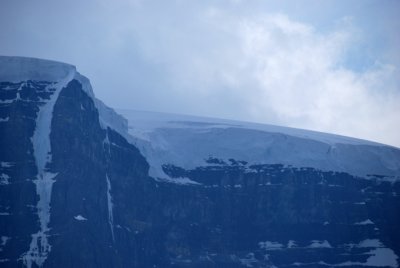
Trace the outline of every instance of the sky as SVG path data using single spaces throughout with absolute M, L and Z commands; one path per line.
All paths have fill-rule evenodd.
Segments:
M 32 0 L 0 0 L 0 55 L 37 57 L 70 63 L 76 66 L 79 72 L 90 79 L 97 97 L 113 108 L 119 108 L 178 113 L 249 121 L 322 131 L 371 140 L 400 147 L 400 0 L 284 0 L 280 1 L 262 0 L 88 0 L 84 1 Z

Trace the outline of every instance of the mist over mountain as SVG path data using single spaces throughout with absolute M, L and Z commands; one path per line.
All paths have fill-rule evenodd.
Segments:
M 95 98 L 90 82 L 71 65 L 47 60 L 18 57 L 0 57 L 0 267 L 299 267 L 398 267 L 400 249 L 400 148 L 354 138 L 285 127 L 211 118 L 131 110 L 114 110 Z

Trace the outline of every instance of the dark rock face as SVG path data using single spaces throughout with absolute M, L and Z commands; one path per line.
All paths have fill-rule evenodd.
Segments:
M 51 172 L 58 174 L 53 187 L 51 205 L 51 218 L 50 225 L 52 234 L 50 242 L 53 248 L 46 264 L 56 267 L 62 264 L 68 267 L 95 265 L 101 260 L 105 266 L 110 266 L 112 262 L 112 256 L 109 252 L 111 248 L 110 229 L 107 224 L 107 207 L 106 192 L 107 188 L 105 175 L 106 169 L 106 160 L 104 152 L 103 143 L 106 133 L 100 127 L 98 120 L 98 115 L 92 100 L 82 91 L 80 83 L 73 79 L 60 94 L 54 108 L 51 134 L 52 160 L 50 167 Z M 79 215 L 89 220 L 78 221 L 74 218 Z M 83 256 L 81 260 L 71 257 L 79 254 Z
M 128 143 L 117 133 L 110 129 L 104 130 L 100 127 L 98 113 L 91 98 L 81 90 L 81 85 L 74 79 L 61 93 L 54 108 L 52 130 L 51 135 L 53 160 L 50 166 L 51 172 L 58 173 L 53 189 L 51 207 L 51 220 L 50 225 L 54 234 L 49 243 L 54 247 L 45 265 L 57 267 L 76 267 L 80 266 L 95 267 L 126 267 L 133 266 L 137 260 L 132 258 L 132 250 L 135 250 L 135 243 L 130 242 L 134 238 L 126 239 L 129 234 L 121 234 L 116 226 L 119 207 L 123 209 L 121 215 L 130 213 L 130 203 L 136 198 L 131 198 L 138 190 L 144 188 L 136 181 L 147 181 L 148 165 L 137 149 Z M 108 191 L 110 191 L 114 208 L 110 211 L 108 205 Z M 75 218 L 80 215 L 86 219 L 80 221 Z M 110 222 L 110 212 L 115 219 L 115 222 Z M 123 247 L 119 246 L 121 242 L 127 244 Z M 110 189 L 108 189 L 107 178 L 109 179 Z M 82 256 L 77 258 L 72 256 Z
M 16 83 L 0 82 L 0 163 L 0 174 L 1 178 L 0 185 L 0 234 L 1 238 L 0 247 L 0 266 L 8 266 L 13 267 L 17 266 L 17 260 L 21 257 L 22 253 L 28 250 L 31 239 L 31 234 L 36 232 L 39 227 L 37 220 L 36 211 L 37 198 L 34 184 L 31 182 L 36 178 L 37 170 L 33 154 L 33 148 L 31 140 L 35 127 L 35 122 L 40 105 L 49 98 L 52 92 L 45 89 L 50 83 L 46 82 L 30 81 Z
M 186 177 L 200 184 L 187 186 L 156 181 L 148 176 L 148 164 L 137 148 L 112 129 L 103 129 L 99 122 L 99 114 L 92 100 L 82 89 L 82 84 L 73 79 L 60 93 L 54 108 L 50 135 L 52 160 L 47 169 L 56 175 L 51 197 L 49 242 L 51 249 L 44 263 L 45 267 L 282 267 L 288 266 L 325 267 L 337 265 L 362 266 L 367 263 L 371 266 L 385 265 L 395 267 L 400 253 L 400 184 L 375 175 L 366 180 L 344 173 L 324 172 L 310 168 L 298 168 L 279 165 L 251 165 L 239 159 L 232 159 L 227 163 L 220 159 L 209 158 L 209 166 L 188 170 L 166 164 L 163 169 L 170 177 Z M 32 235 L 40 229 L 36 207 L 38 199 L 33 181 L 37 174 L 31 139 L 35 126 L 35 120 L 42 100 L 48 99 L 52 93 L 45 90 L 47 83 L 30 81 L 21 88 L 21 83 L 0 83 L 0 116 L 9 120 L 0 123 L 1 173 L 8 175 L 0 186 L 0 267 L 23 267 L 21 256 L 28 251 Z M 16 99 L 19 88 L 20 99 L 9 103 L 5 100 Z
M 346 173 L 324 172 L 309 168 L 284 167 L 280 165 L 268 165 L 248 166 L 232 160 L 233 163 L 199 168 L 187 171 L 171 166 L 163 167 L 171 176 L 188 177 L 204 185 L 200 187 L 192 187 L 191 200 L 197 197 L 198 201 L 191 204 L 185 209 L 181 207 L 176 210 L 180 212 L 179 222 L 186 222 L 186 226 L 180 228 L 177 241 L 166 241 L 172 243 L 180 241 L 196 241 L 195 245 L 185 244 L 188 254 L 175 254 L 177 267 L 233 267 L 232 263 L 250 264 L 254 267 L 268 267 L 272 265 L 279 267 L 292 266 L 296 263 L 312 267 L 351 262 L 365 264 L 373 247 L 361 247 L 357 246 L 361 241 L 378 240 L 398 254 L 399 250 L 400 232 L 396 229 L 399 219 L 400 204 L 398 195 L 400 190 L 400 183 L 383 182 L 377 178 L 369 180 L 353 177 Z M 203 256 L 203 262 L 199 258 L 189 265 L 184 261 L 191 258 L 194 248 L 198 249 L 197 257 Z M 166 248 L 175 248 L 172 244 Z

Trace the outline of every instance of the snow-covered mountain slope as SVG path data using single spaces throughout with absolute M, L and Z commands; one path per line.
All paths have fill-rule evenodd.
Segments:
M 32 58 L 18 57 L 2 57 L 0 59 L 0 81 L 46 81 L 54 84 L 69 77 L 78 81 L 82 84 L 82 89 L 92 98 L 99 113 L 99 122 L 104 129 L 110 127 L 137 146 L 150 163 L 150 175 L 155 178 L 180 183 L 190 182 L 187 178 L 173 179 L 163 171 L 163 165 L 172 165 L 186 169 L 192 169 L 210 164 L 208 160 L 214 158 L 227 162 L 231 159 L 246 162 L 248 172 L 252 171 L 250 166 L 256 164 L 281 164 L 296 167 L 310 167 L 326 171 L 344 172 L 363 177 L 370 175 L 384 175 L 386 180 L 397 180 L 400 176 L 400 149 L 373 142 L 331 134 L 285 127 L 229 120 L 172 114 L 119 109 L 118 114 L 95 97 L 89 80 L 77 72 L 75 66 L 68 64 L 52 61 Z M 18 99 L 18 95 L 13 99 L 2 100 L 3 103 L 10 103 Z
M 73 90 L 71 85 L 78 82 L 80 88 L 93 102 L 100 116 L 96 119 L 103 128 L 112 127 L 126 133 L 127 125 L 126 120 L 95 98 L 89 80 L 78 72 L 74 66 L 68 64 L 52 61 L 32 58 L 18 57 L 0 57 L 0 97 L 1 113 L 7 114 L 1 121 L 1 130 L 3 134 L 18 128 L 16 116 L 23 111 L 25 120 L 34 119 L 34 124 L 33 134 L 29 137 L 32 143 L 33 158 L 37 171 L 33 181 L 38 199 L 35 207 L 39 218 L 39 228 L 36 233 L 32 234 L 29 249 L 21 255 L 21 259 L 28 268 L 34 265 L 42 266 L 46 260 L 52 248 L 49 242 L 49 232 L 50 214 L 53 186 L 58 177 L 58 172 L 50 172 L 49 167 L 52 163 L 53 150 L 50 135 L 53 131 L 53 122 L 54 108 L 59 99 L 59 95 L 64 89 Z M 2 180 L 4 185 L 13 185 L 8 180 L 10 176 L 4 175 Z M 29 157 L 25 156 L 19 161 L 28 161 Z M 12 157 L 12 150 L 9 155 L 4 157 Z M 21 135 L 29 134 L 21 131 Z
M 67 83 L 73 79 L 77 80 L 82 84 L 82 88 L 94 101 L 100 115 L 100 122 L 103 128 L 110 127 L 122 133 L 126 133 L 127 129 L 127 120 L 116 114 L 114 110 L 108 107 L 101 101 L 95 98 L 89 79 L 79 73 L 74 65 L 55 61 L 33 58 L 26 57 L 4 56 L 0 56 L 0 81 L 12 82 L 35 81 L 45 81 L 49 83 L 56 83 L 62 81 Z M 17 99 L 1 101 L 4 103 L 10 103 L 16 100 Z M 68 77 L 69 77 L 69 81 L 63 81 Z
M 400 183 L 398 179 L 399 149 L 375 143 L 315 132 L 208 118 L 132 111 L 121 111 L 130 121 L 124 118 L 95 98 L 88 79 L 79 74 L 74 66 L 50 61 L 16 57 L 0 57 L 0 267 L 162 267 L 179 268 L 202 267 L 218 268 L 265 267 L 355 267 L 397 267 L 400 254 Z M 350 174 L 375 174 L 361 178 Z
M 216 158 L 227 162 L 231 159 L 247 162 L 248 166 L 256 164 L 277 164 L 290 165 L 296 167 L 310 167 L 326 171 L 346 172 L 355 175 L 365 177 L 371 174 L 389 176 L 385 179 L 394 180 L 399 179 L 400 171 L 400 149 L 373 142 L 337 135 L 284 127 L 228 120 L 162 113 L 127 110 L 120 109 L 117 111 L 129 120 L 129 134 L 134 138 L 137 145 L 150 163 L 150 176 L 170 180 L 161 167 L 168 164 L 187 169 L 210 165 L 207 160 L 211 158 Z M 173 180 L 179 183 L 187 182 L 186 178 Z M 247 168 L 250 173 L 251 168 Z

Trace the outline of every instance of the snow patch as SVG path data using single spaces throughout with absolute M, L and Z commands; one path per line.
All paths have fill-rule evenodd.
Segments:
M 7 185 L 11 182 L 9 182 L 10 177 L 6 174 L 2 173 L 0 176 L 0 185 Z
M 78 216 L 74 216 L 74 220 L 75 219 L 79 221 L 87 221 L 87 219 L 81 215 L 76 215 Z
M 160 180 L 160 177 L 155 177 L 158 179 L 156 180 L 164 181 L 181 185 L 201 185 L 201 183 L 199 183 L 190 179 L 186 177 L 179 177 L 175 178 L 165 177 Z M 166 174 L 165 176 L 167 176 Z
M 243 258 L 239 259 L 242 265 L 246 266 L 247 267 L 253 267 L 253 264 L 258 262 L 258 261 L 255 257 L 254 253 L 250 252 L 252 253 L 248 253 L 245 257 L 246 258 Z
M 13 166 L 15 164 L 11 162 L 0 162 L 1 167 L 4 168 L 8 168 Z
M 387 266 L 392 267 L 398 267 L 398 257 L 394 252 L 394 251 L 388 248 L 377 248 L 367 253 L 372 255 L 367 259 L 366 266 L 374 266 L 383 267 Z
M 287 244 L 287 248 L 292 248 L 297 247 L 297 245 L 295 241 L 293 240 L 289 240 Z
M 0 251 L 3 251 L 3 249 L 6 245 L 8 241 L 9 240 L 12 238 L 5 236 L 1 236 Z
M 366 220 L 361 222 L 354 223 L 356 224 L 353 225 L 370 225 L 373 224 L 371 225 L 375 224 L 369 219 Z
M 388 248 L 377 248 L 373 250 L 372 250 L 365 254 L 366 255 L 370 255 L 366 261 L 367 262 L 357 262 L 349 261 L 337 264 L 329 265 L 335 267 L 354 266 L 358 266 L 385 267 L 390 267 L 397 268 L 398 266 L 398 257 L 394 252 L 394 251 Z
M 367 239 L 362 241 L 357 244 L 346 244 L 345 247 L 354 248 L 370 248 L 371 250 L 365 253 L 362 253 L 362 255 L 369 255 L 365 262 L 359 262 L 349 261 L 341 263 L 335 264 L 329 264 L 325 263 L 322 265 L 326 265 L 332 267 L 358 266 L 362 266 L 385 267 L 398 267 L 398 257 L 393 250 L 384 246 L 382 242 L 378 239 Z
M 22 257 L 24 263 L 27 267 L 31 267 L 34 262 L 40 267 L 42 266 L 47 258 L 48 253 L 51 251 L 51 246 L 48 241 L 48 233 L 51 229 L 47 226 L 50 220 L 50 205 L 52 184 L 54 183 L 54 178 L 57 174 L 47 172 L 41 174 L 34 182 L 36 186 L 36 191 L 39 196 L 39 200 L 37 206 L 37 211 L 39 219 L 40 225 L 40 230 L 36 233 L 31 235 L 32 239 L 29 248 L 28 252 L 24 253 Z
M 9 99 L 5 100 L 0 100 L 0 104 L 8 104 L 13 103 L 15 99 Z
M 312 243 L 307 247 L 312 248 L 332 248 L 330 244 L 327 240 L 321 241 L 317 240 L 314 240 L 310 242 Z
M 361 241 L 357 246 L 357 247 L 362 248 L 370 248 L 368 247 L 374 248 L 378 248 L 383 247 L 383 245 L 380 241 L 379 239 L 368 239 Z
M 278 250 L 283 248 L 284 246 L 278 242 L 264 241 L 266 242 L 259 242 L 258 244 L 261 249 L 270 250 Z

